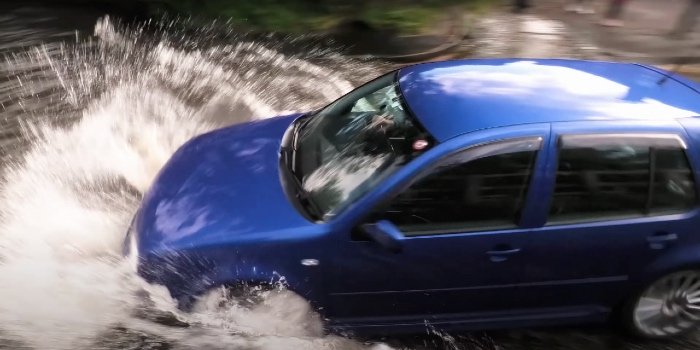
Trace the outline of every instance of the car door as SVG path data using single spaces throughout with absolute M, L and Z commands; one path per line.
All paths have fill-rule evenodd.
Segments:
M 328 270 L 328 307 L 325 313 L 338 325 L 368 326 L 380 324 L 398 324 L 424 326 L 424 322 L 433 322 L 470 319 L 475 322 L 512 309 L 517 303 L 514 293 L 514 282 L 522 272 L 521 248 L 527 237 L 528 229 L 522 220 L 530 192 L 529 188 L 536 168 L 544 165 L 540 149 L 549 132 L 549 126 L 535 128 L 537 136 L 513 138 L 479 144 L 451 153 L 414 175 L 403 187 L 385 190 L 398 195 L 388 197 L 382 204 L 366 209 L 370 212 L 361 223 L 387 220 L 401 230 L 403 249 L 397 253 L 389 251 L 356 230 L 348 228 L 330 252 L 331 265 Z
M 542 201 L 542 227 L 533 230 L 523 255 L 525 260 L 521 290 L 522 305 L 534 308 L 568 309 L 573 316 L 602 316 L 632 292 L 643 273 L 652 263 L 692 239 L 698 224 L 696 205 L 697 199 L 694 177 L 686 153 L 686 144 L 684 130 L 672 121 L 666 124 L 648 126 L 623 123 L 570 123 L 553 125 L 551 152 L 547 173 L 553 175 L 548 180 L 551 200 Z

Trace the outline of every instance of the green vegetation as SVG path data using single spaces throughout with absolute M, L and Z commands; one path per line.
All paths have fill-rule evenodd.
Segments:
M 337 0 L 166 0 L 151 0 L 157 10 L 197 17 L 230 19 L 238 23 L 258 29 L 288 32 L 303 32 L 328 30 L 345 19 L 362 20 L 374 26 L 395 29 L 402 33 L 417 33 L 426 29 L 430 24 L 451 13 L 457 8 L 473 11 L 483 11 L 493 4 L 494 0 L 365 0 L 343 1 Z
M 364 11 L 360 14 L 360 18 L 375 26 L 395 28 L 404 33 L 416 33 L 422 31 L 429 25 L 437 21 L 442 17 L 452 14 L 456 8 L 477 12 L 484 11 L 494 1 L 486 0 L 456 1 L 417 1 L 402 3 L 398 1 L 381 1 L 375 2 L 367 6 Z

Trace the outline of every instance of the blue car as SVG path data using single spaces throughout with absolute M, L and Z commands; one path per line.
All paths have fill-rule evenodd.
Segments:
M 165 285 L 184 310 L 203 294 L 216 288 L 270 287 L 280 283 L 309 302 L 325 318 L 328 331 L 362 335 L 424 332 L 426 325 L 449 331 L 607 322 L 616 319 L 635 335 L 660 339 L 692 330 L 700 319 L 700 211 L 698 206 L 700 175 L 700 85 L 675 74 L 644 65 L 570 60 L 491 59 L 426 63 L 398 69 L 365 84 L 318 111 L 283 116 L 226 127 L 191 139 L 172 156 L 147 192 L 129 230 L 125 244 L 126 252 L 138 258 L 138 273 L 150 282 Z

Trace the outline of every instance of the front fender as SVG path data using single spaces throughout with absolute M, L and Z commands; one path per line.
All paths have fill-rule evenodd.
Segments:
M 149 282 L 163 285 L 167 287 L 172 297 L 177 300 L 181 308 L 188 309 L 196 298 L 215 288 L 243 283 L 256 285 L 261 284 L 281 285 L 311 302 L 316 309 L 323 305 L 323 284 L 319 266 L 306 266 L 301 264 L 300 254 L 312 254 L 317 250 L 313 244 L 307 244 L 302 248 L 279 245 L 272 242 L 264 245 L 260 244 L 248 247 L 216 246 L 191 250 L 170 251 L 159 254 L 140 256 L 139 273 Z

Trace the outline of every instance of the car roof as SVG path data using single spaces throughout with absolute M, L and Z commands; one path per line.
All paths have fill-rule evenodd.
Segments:
M 681 118 L 700 116 L 700 98 L 698 85 L 681 78 L 665 78 L 667 72 L 638 64 L 556 59 L 477 59 L 424 63 L 399 69 L 398 76 L 399 85 L 408 106 L 421 123 L 439 142 L 476 130 L 504 126 L 534 123 L 598 120 Z

